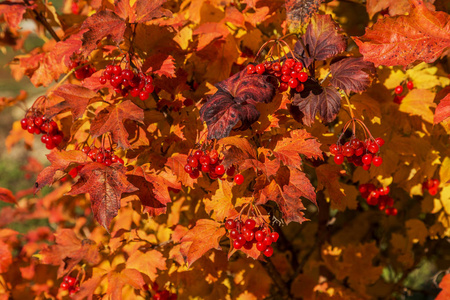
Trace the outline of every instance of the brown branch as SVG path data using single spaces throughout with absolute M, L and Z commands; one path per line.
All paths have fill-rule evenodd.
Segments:
M 268 274 L 270 276 L 277 287 L 282 298 L 283 299 L 293 299 L 293 298 L 290 294 L 290 289 L 288 285 L 282 278 L 280 274 L 273 264 L 270 259 L 267 259 L 267 262 L 260 262 L 263 267 L 264 267 Z
M 50 34 L 57 42 L 61 41 L 61 40 L 48 22 L 45 17 L 42 16 L 40 12 L 39 12 L 34 8 L 30 10 L 33 12 L 35 17 L 37 21 L 41 23 Z M 29 0 L 24 0 L 24 3 L 29 7 L 31 7 L 31 2 L 30 4 Z

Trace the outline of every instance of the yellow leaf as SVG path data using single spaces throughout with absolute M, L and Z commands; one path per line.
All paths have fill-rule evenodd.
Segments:
M 433 108 L 437 105 L 434 103 L 435 93 L 427 90 L 412 89 L 405 97 L 400 105 L 399 110 L 408 114 L 421 116 L 424 121 L 431 123 L 433 123 L 434 113 L 430 110 L 431 106 Z

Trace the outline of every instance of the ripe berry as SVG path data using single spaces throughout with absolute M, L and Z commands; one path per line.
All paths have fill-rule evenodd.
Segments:
M 305 72 L 300 72 L 298 75 L 298 80 L 303 83 L 307 81 L 308 77 L 308 74 Z
M 189 173 L 190 174 L 192 172 L 193 168 L 188 164 L 187 163 L 184 167 L 185 172 Z
M 189 157 L 187 161 L 188 163 L 191 167 L 196 168 L 198 166 L 198 162 L 197 158 L 193 157 Z
M 410 91 L 411 90 L 414 88 L 414 85 L 412 81 L 411 80 L 407 82 L 407 87 Z
M 195 179 L 199 177 L 200 173 L 198 169 L 193 169 L 191 173 L 188 175 L 193 179 Z
M 334 162 L 339 165 L 341 165 L 344 161 L 344 156 L 342 154 L 338 154 L 334 156 Z
M 346 147 L 344 147 L 342 151 L 342 154 L 347 157 L 349 157 L 353 156 L 354 152 L 354 149 L 352 147 L 348 146 Z
M 379 150 L 379 146 L 375 143 L 371 143 L 367 148 L 369 152 L 374 153 L 374 154 L 378 152 Z
M 99 78 L 99 82 L 102 84 L 106 84 L 107 80 L 108 79 L 104 76 L 100 76 Z
M 259 230 L 257 232 L 256 230 L 255 237 L 256 241 L 261 242 L 264 240 L 265 236 L 266 235 L 262 232 L 264 231 Z
M 229 230 L 230 229 L 236 228 L 236 222 L 232 219 L 228 219 L 225 224 L 225 228 Z
M 216 169 L 214 170 L 216 174 L 220 176 L 224 174 L 225 173 L 225 169 L 223 165 L 218 165 L 214 168 Z
M 244 245 L 243 247 L 247 250 L 248 250 L 252 249 L 253 245 L 253 243 L 249 241 L 247 241 Z
M 209 173 L 211 171 L 210 166 L 209 164 L 205 164 L 201 165 L 201 168 L 202 172 Z
M 256 72 L 259 74 L 263 74 L 265 72 L 265 68 L 263 64 L 258 64 L 256 67 Z
M 400 94 L 403 92 L 403 87 L 399 85 L 399 87 L 398 85 L 395 89 L 395 94 L 399 95 Z
M 340 151 L 340 147 L 338 145 L 334 144 L 333 144 L 329 147 L 330 153 L 335 155 L 339 153 Z
M 280 72 L 281 70 L 281 66 L 279 62 L 275 62 L 274 64 L 273 62 L 272 69 L 276 72 Z
M 264 250 L 263 254 L 267 257 L 271 257 L 273 254 L 273 248 L 269 246 Z
M 234 175 L 235 171 L 235 168 L 233 164 L 231 167 L 226 170 L 226 171 L 227 176 L 231 176 L 230 177 Z
M 379 137 L 375 139 L 376 142 L 380 147 L 384 145 L 385 142 L 383 138 Z
M 243 234 L 239 234 L 236 239 L 236 241 L 237 241 L 241 244 L 243 245 L 246 241 L 246 240 Z
M 248 65 L 247 68 L 247 74 L 252 74 L 256 72 L 256 69 L 254 65 Z
M 254 230 L 252 229 L 255 228 L 256 224 L 256 221 L 253 219 L 247 219 L 245 222 L 245 227 L 250 230 Z
M 282 92 L 287 91 L 289 86 L 286 82 L 281 82 L 279 87 L 279 91 Z
M 202 157 L 203 153 L 204 152 L 200 150 L 196 150 L 194 153 L 194 155 L 193 155 L 197 160 L 201 158 L 199 157 Z
M 254 232 L 250 230 L 249 230 L 245 232 L 244 235 L 244 236 L 247 241 L 252 241 L 254 237 Z
M 60 284 L 60 288 L 64 290 L 67 290 L 69 288 L 69 284 L 67 282 L 63 282 Z
M 273 242 L 273 240 L 271 236 L 269 235 L 268 235 L 264 238 L 263 242 L 267 245 L 270 246 Z
M 234 178 L 234 180 L 236 184 L 241 185 L 244 181 L 244 176 L 241 174 L 237 174 Z
M 144 101 L 148 99 L 149 97 L 149 93 L 146 91 L 141 91 L 139 95 L 140 100 Z
M 121 75 L 124 79 L 128 80 L 132 80 L 134 76 L 134 74 L 131 70 L 127 69 L 123 69 L 125 70 L 122 70 Z
M 377 167 L 378 167 L 382 164 L 382 160 L 383 161 L 381 157 L 377 156 L 375 156 L 372 161 L 373 165 Z
M 257 250 L 261 251 L 262 252 L 266 250 L 267 246 L 266 244 L 262 242 L 258 242 L 256 245 Z
M 372 156 L 371 154 L 367 154 L 363 156 L 362 159 L 363 164 L 368 165 L 370 165 L 372 161 Z
M 232 239 L 236 239 L 236 237 L 237 237 L 239 233 L 237 229 L 231 229 L 230 232 L 230 236 Z
M 65 280 L 70 286 L 74 286 L 75 285 L 77 280 L 75 280 L 77 279 L 73 277 L 69 277 Z
M 234 239 L 233 245 L 234 249 L 238 249 L 237 250 L 242 248 L 243 244 L 242 244 L 236 239 L 235 241 Z
M 270 234 L 273 241 L 273 242 L 277 242 L 278 238 L 279 238 L 279 234 L 277 232 L 273 232 Z
M 288 84 L 290 87 L 291 88 L 296 88 L 298 86 L 298 82 L 297 79 L 293 78 L 291 78 L 288 83 Z
M 398 214 L 398 210 L 397 209 L 393 207 L 389 207 L 388 209 L 387 207 L 385 211 L 386 215 L 390 215 L 395 216 Z

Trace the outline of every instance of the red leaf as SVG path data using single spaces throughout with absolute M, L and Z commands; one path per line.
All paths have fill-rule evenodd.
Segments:
M 346 58 L 342 59 L 335 63 L 331 64 L 330 68 L 332 75 L 330 82 L 332 85 L 343 90 L 348 94 L 351 92 L 356 92 L 360 93 L 367 89 L 371 82 L 369 74 L 375 74 L 375 69 L 372 63 L 364 61 L 362 57 L 357 58 Z
M 98 95 L 93 91 L 87 88 L 78 85 L 70 84 L 65 84 L 58 87 L 53 93 L 54 94 L 64 99 L 61 104 L 56 104 L 58 107 L 57 111 L 52 110 L 52 108 L 48 108 L 55 114 L 56 114 L 67 108 L 70 109 L 75 120 L 82 117 L 91 99 L 98 97 Z
M 102 260 L 99 252 L 98 247 L 94 241 L 88 239 L 80 240 L 75 234 L 73 230 L 69 229 L 62 229 L 56 235 L 56 245 L 50 246 L 45 248 L 40 252 L 41 260 L 45 264 L 59 265 L 58 274 L 58 278 L 63 276 L 66 273 L 71 271 L 73 267 L 83 260 L 93 265 L 97 264 Z
M 46 156 L 49 161 L 50 161 L 51 165 L 47 167 L 39 174 L 35 184 L 35 188 L 34 193 L 36 193 L 46 185 L 49 185 L 58 180 L 66 175 L 63 171 L 67 169 L 71 164 L 84 164 L 88 162 L 87 156 L 83 152 L 76 150 L 66 151 L 62 151 L 54 150 Z
M 91 198 L 91 203 L 94 216 L 99 223 L 108 231 L 112 219 L 117 215 L 120 208 L 120 201 L 122 193 L 130 193 L 138 189 L 129 183 L 125 174 L 126 168 L 117 162 L 109 167 L 99 163 L 91 163 L 84 166 L 79 173 L 80 178 L 68 194 L 71 195 L 76 195 L 84 193 L 88 193 Z
M 187 232 L 185 236 L 181 240 L 181 253 L 189 266 L 198 259 L 209 250 L 214 248 L 220 250 L 219 242 L 222 236 L 226 233 L 225 229 L 222 224 L 212 220 L 205 219 L 201 219 L 197 221 L 195 226 Z
M 314 91 L 309 91 L 309 93 L 306 97 L 302 97 L 306 93 L 295 93 L 292 101 L 293 105 L 297 107 L 302 114 L 300 118 L 304 125 L 310 126 L 314 122 L 316 113 L 319 113 L 319 117 L 325 122 L 332 122 L 335 118 L 340 109 L 341 105 L 341 96 L 337 90 L 333 87 L 327 87 L 322 90 L 321 94 Z
M 434 12 L 430 11 L 421 3 L 412 10 L 411 14 L 406 16 L 392 17 L 385 18 L 378 20 L 372 29 L 367 29 L 364 36 L 354 38 L 365 60 L 373 62 L 376 66 L 383 65 L 388 66 L 401 65 L 405 66 L 417 61 L 423 61 L 429 63 L 434 62 L 443 52 L 446 48 L 450 47 L 450 16 L 443 12 Z
M 4 273 L 8 271 L 9 267 L 12 263 L 12 255 L 7 244 L 6 244 L 1 241 L 0 242 L 0 273 Z
M 94 119 L 91 124 L 90 132 L 94 138 L 106 133 L 110 132 L 112 136 L 113 141 L 118 144 L 119 147 L 126 149 L 131 147 L 128 138 L 129 134 L 125 128 L 123 123 L 125 119 L 132 120 L 142 123 L 144 118 L 144 113 L 142 109 L 129 100 L 127 100 L 115 106 L 111 106 L 101 111 Z
M 159 54 L 153 55 L 147 58 L 144 63 L 142 69 L 147 73 L 152 73 L 161 76 L 165 76 L 171 78 L 176 76 L 175 71 L 176 69 L 174 59 L 171 55 L 161 53 Z
M 88 31 L 83 34 L 82 52 L 84 56 L 88 55 L 97 47 L 97 43 L 107 36 L 111 36 L 111 38 L 116 44 L 120 44 L 123 40 L 124 35 L 126 27 L 125 21 L 123 20 L 113 12 L 107 10 L 103 10 L 87 18 L 82 24 L 81 29 L 87 29 Z
M 179 154 L 177 153 L 172 156 L 173 157 L 168 158 L 166 165 L 177 177 L 181 184 L 193 188 L 195 182 L 197 182 L 197 179 L 192 179 L 186 171 L 185 173 L 184 167 L 187 163 L 187 155 L 183 154 Z
M 286 8 L 286 18 L 288 22 L 296 28 L 300 27 L 301 25 L 306 24 L 310 21 L 311 16 L 317 13 L 323 0 L 286 0 L 285 6 Z
M 434 124 L 440 123 L 449 117 L 450 117 L 450 87 L 446 87 L 438 94 L 442 94 L 445 95 L 440 101 L 436 108 L 434 118 Z
M 9 26 L 13 28 L 18 28 L 19 23 L 21 22 L 26 11 L 27 7 L 23 1 L 16 1 L 12 0 L 14 1 L 2 1 L 0 5 L 0 17 L 2 14 L 4 19 L 8 25 Z
M 322 158 L 322 150 L 320 150 L 320 143 L 310 134 L 305 130 L 299 129 L 301 130 L 294 130 L 290 132 L 290 136 L 278 141 L 273 151 L 276 158 L 283 162 L 284 165 L 298 168 L 302 165 L 302 160 L 299 154 L 302 154 L 309 158 Z
M 403 0 L 367 0 L 366 5 L 366 9 L 368 13 L 370 18 L 371 18 L 378 12 L 385 10 L 387 10 L 390 16 L 410 14 L 412 9 L 411 4 L 409 4 L 413 1 Z M 429 9 L 435 10 L 432 4 L 435 0 L 424 0 L 425 4 Z
M 208 99 L 207 103 L 202 106 L 200 113 L 202 120 L 205 121 L 208 127 L 208 139 L 218 139 L 229 136 L 232 128 L 240 122 L 243 124 L 236 130 L 244 130 L 259 119 L 260 114 L 255 106 L 258 102 L 266 103 L 271 102 L 275 94 L 275 87 L 269 76 L 256 74 L 250 75 L 244 70 L 217 84 L 218 90 L 215 94 Z
M 446 274 L 442 279 L 440 283 L 439 282 L 439 286 L 442 290 L 437 296 L 435 300 L 443 300 L 450 299 L 450 274 Z
M 0 186 L 0 201 L 17 204 L 16 198 L 14 196 L 11 191 L 5 188 L 1 188 Z
M 166 9 L 162 8 L 162 5 L 168 0 L 138 0 L 136 3 L 136 13 L 137 11 L 136 20 L 139 23 L 144 23 L 152 20 L 156 18 L 167 17 L 172 17 L 172 12 Z
M 346 49 L 347 45 L 346 38 L 341 32 L 339 25 L 333 21 L 330 15 L 320 15 L 316 14 L 311 20 L 311 22 L 308 26 L 305 35 L 302 37 L 303 43 L 308 50 L 309 56 L 304 53 L 305 49 L 303 48 L 302 44 L 299 40 L 295 46 L 294 52 L 301 55 L 304 59 L 306 66 L 309 66 L 313 60 L 325 60 L 342 52 Z

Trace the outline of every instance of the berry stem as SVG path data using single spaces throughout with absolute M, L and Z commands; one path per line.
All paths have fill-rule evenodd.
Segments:
M 342 92 L 347 103 L 347 107 L 348 106 L 351 118 L 353 119 L 355 118 L 351 104 L 348 97 L 346 93 L 342 91 Z M 328 76 L 329 75 L 325 76 L 328 77 Z

